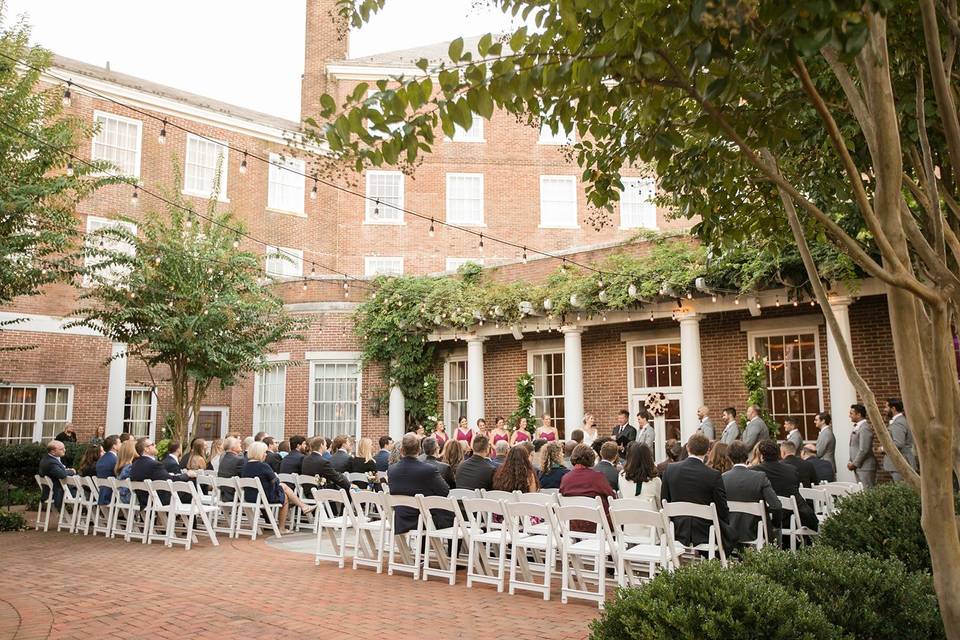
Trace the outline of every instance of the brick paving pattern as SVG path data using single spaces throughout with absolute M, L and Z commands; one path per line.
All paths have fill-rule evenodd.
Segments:
M 222 539 L 219 547 L 201 544 L 188 551 L 97 537 L 33 531 L 0 534 L 0 639 L 32 640 L 39 639 L 86 640 L 144 638 L 176 640 L 318 638 L 404 639 L 508 638 L 561 640 L 588 637 L 588 623 L 598 615 L 596 605 L 572 600 L 567 606 L 560 603 L 558 584 L 548 603 L 536 594 L 498 594 L 493 587 L 479 585 L 467 590 L 463 572 L 454 587 L 438 580 L 414 582 L 409 576 L 378 574 L 366 569 L 339 569 L 334 565 L 315 566 L 312 556 L 275 549 L 262 539 L 255 541 Z

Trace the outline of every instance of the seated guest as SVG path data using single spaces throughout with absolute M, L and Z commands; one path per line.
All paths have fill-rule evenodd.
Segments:
M 249 448 L 249 446 L 255 442 L 254 436 L 248 436 L 242 439 L 242 452 L 245 461 L 247 457 L 247 451 Z
M 593 440 L 589 445 L 594 451 L 599 461 L 601 457 L 601 450 L 604 444 L 609 441 L 614 441 L 612 437 L 606 436 L 602 436 Z
M 263 441 L 264 438 L 267 437 L 267 433 L 264 431 L 258 431 L 254 436 L 254 440 L 255 442 L 259 442 Z
M 133 439 L 132 435 L 128 432 L 124 431 L 126 432 L 122 432 L 119 436 L 119 439 L 121 443 L 122 444 L 128 440 L 132 440 Z
M 352 457 L 349 469 L 350 472 L 359 473 L 370 473 L 376 471 L 376 463 L 373 455 L 372 446 L 372 440 L 369 438 L 361 438 L 358 443 L 356 455 Z
M 608 512 L 609 505 L 608 500 L 615 497 L 615 493 L 604 475 L 593 469 L 596 459 L 596 454 L 589 445 L 580 444 L 575 447 L 571 456 L 572 470 L 563 476 L 560 485 L 560 494 L 564 496 L 601 497 L 604 513 Z M 571 529 L 578 531 L 595 531 L 595 524 L 584 521 L 571 521 Z
M 667 466 L 662 480 L 661 499 L 670 502 L 689 502 L 702 505 L 714 504 L 719 521 L 721 542 L 726 552 L 731 553 L 737 534 L 728 524 L 729 514 L 725 490 L 720 472 L 706 466 L 704 460 L 710 444 L 709 440 L 701 433 L 695 433 L 689 437 L 686 447 L 689 455 L 686 459 Z M 673 518 L 675 539 L 688 546 L 694 546 L 707 543 L 709 539 L 709 531 L 712 524 L 709 520 L 686 516 Z
M 811 462 L 798 457 L 796 448 L 794 442 L 790 441 L 785 441 L 780 444 L 780 449 L 781 459 L 784 464 L 788 464 L 794 467 L 797 471 L 799 483 L 804 487 L 809 488 L 817 483 L 817 471 Z
M 136 451 L 136 441 L 132 439 L 128 439 L 121 444 L 117 458 L 116 465 L 114 469 L 118 480 L 126 480 L 130 478 L 130 472 L 132 468 L 132 462 L 139 456 Z M 130 490 L 122 486 L 119 490 L 120 501 L 125 504 L 129 504 L 130 500 Z
M 349 472 L 351 457 L 351 443 L 349 438 L 344 435 L 340 435 L 335 438 L 329 447 L 330 455 L 329 460 L 334 470 L 341 473 Z
M 424 456 L 423 462 L 430 464 L 435 467 L 440 471 L 441 476 L 450 488 L 455 487 L 455 477 L 450 465 L 442 461 L 436 457 L 439 447 L 437 440 L 433 436 L 425 438 L 421 442 L 421 446 Z M 459 451 L 459 445 L 455 448 Z
M 564 458 L 563 465 L 569 469 L 572 469 L 573 465 L 571 461 L 571 457 L 573 452 L 577 445 L 574 441 L 563 441 L 562 445 L 563 447 L 563 456 Z
M 574 441 L 577 444 L 584 444 L 584 432 L 580 429 L 574 429 L 570 434 L 570 440 Z M 591 443 L 586 443 L 588 445 L 592 443 L 592 440 Z
M 391 494 L 409 496 L 449 496 L 449 488 L 442 478 L 439 469 L 434 465 L 419 461 L 417 457 L 420 452 L 420 438 L 413 432 L 404 435 L 400 443 L 402 456 L 398 462 L 389 468 L 388 477 Z M 394 533 L 399 534 L 412 530 L 417 526 L 419 511 L 413 508 L 399 507 L 395 510 Z M 437 528 L 446 528 L 453 526 L 453 512 L 441 510 L 431 510 Z M 492 474 L 493 468 L 483 460 L 479 460 Z M 473 438 L 474 446 L 481 435 Z
M 316 436 L 309 441 L 310 453 L 304 457 L 301 468 L 301 474 L 311 475 L 326 479 L 327 488 L 333 488 L 338 487 L 349 490 L 351 485 L 346 477 L 334 469 L 331 461 L 325 459 L 322 454 L 326 447 L 326 443 L 324 437 Z
M 463 450 L 459 442 L 449 438 L 443 448 L 443 452 L 441 457 L 441 461 L 449 466 L 450 472 L 449 476 L 445 478 L 451 488 L 456 488 L 456 484 L 455 480 L 459 467 L 464 462 L 464 457 Z
M 245 458 L 242 454 L 242 447 L 241 442 L 238 437 L 229 436 L 224 441 L 224 447 L 225 451 L 221 457 L 217 474 L 221 478 L 229 478 L 238 477 L 245 462 Z M 234 490 L 230 488 L 222 488 L 220 493 L 224 501 L 232 501 L 234 497 Z
M 206 441 L 201 438 L 195 438 L 192 445 L 189 453 L 186 458 L 184 468 L 188 470 L 203 470 L 207 469 L 208 463 L 206 452 Z
M 682 453 L 686 451 L 682 444 L 676 439 L 668 439 L 665 444 L 666 459 L 657 464 L 658 474 L 661 478 L 667 466 L 672 463 L 679 461 Z
M 559 489 L 562 479 L 571 470 L 564 465 L 563 454 L 563 449 L 559 443 L 553 442 L 542 441 L 544 445 L 541 450 L 540 455 L 541 460 L 540 464 L 541 468 L 539 478 L 541 488 L 554 488 Z
M 600 452 L 600 461 L 597 463 L 596 470 L 602 473 L 607 479 L 613 489 L 615 490 L 619 489 L 619 472 L 618 468 L 619 448 L 614 441 L 608 440 L 601 445 Z
M 96 466 L 102 452 L 101 445 L 88 445 L 84 450 L 77 468 L 77 474 L 84 477 L 95 477 L 96 473 Z
M 494 473 L 492 486 L 494 490 L 509 491 L 509 492 L 518 491 L 525 493 L 533 493 L 539 491 L 540 486 L 536 475 L 530 463 L 528 450 L 522 446 L 515 446 L 508 452 L 504 461 Z
M 73 424 L 68 422 L 64 425 L 64 429 L 54 437 L 55 439 L 63 443 L 77 443 L 77 435 Z
M 824 482 L 834 482 L 836 478 L 833 465 L 829 460 L 817 457 L 815 444 L 808 444 L 803 447 L 801 454 L 802 458 L 812 464 L 816 472 L 817 484 Z
M 302 463 L 305 455 L 309 450 L 304 437 L 298 435 L 289 437 L 290 448 L 290 452 L 281 462 L 279 473 L 301 473 Z
M 76 470 L 67 468 L 60 460 L 66 452 L 64 443 L 59 440 L 51 440 L 47 445 L 47 453 L 42 458 L 39 464 L 38 475 L 52 479 L 52 492 L 54 505 L 58 510 L 62 509 L 63 489 L 60 480 L 76 474 Z M 41 496 L 42 501 L 47 499 L 48 495 L 46 486 Z
M 171 441 L 168 445 L 167 452 L 161 461 L 164 469 L 171 474 L 180 474 L 182 470 L 178 457 L 178 453 L 180 452 L 180 443 L 176 441 Z
M 495 469 L 487 458 L 490 447 L 488 437 L 478 434 L 473 437 L 471 446 L 473 454 L 461 463 L 456 474 L 456 487 L 462 489 L 483 489 L 488 490 L 492 489 L 492 479 Z
M 178 463 L 181 469 L 186 469 L 188 461 L 194 446 L 197 441 L 202 439 L 198 437 L 194 437 L 190 440 L 188 448 L 184 451 L 181 451 L 181 455 L 179 457 Z
M 192 471 L 174 474 L 167 471 L 165 466 L 156 459 L 157 450 L 154 442 L 149 437 L 141 437 L 136 440 L 135 448 L 138 456 L 131 464 L 130 479 L 134 481 L 157 480 L 187 481 L 196 476 L 196 472 Z M 147 504 L 147 492 L 137 490 L 137 498 L 141 509 Z M 169 504 L 170 496 L 168 491 L 158 491 L 157 495 L 163 505 Z
M 389 436 L 381 436 L 378 442 L 379 446 L 379 450 L 374 458 L 376 463 L 376 470 L 379 472 L 383 472 L 387 471 L 389 465 L 390 449 L 393 442 L 392 438 Z
M 768 478 L 762 471 L 751 469 L 746 464 L 750 452 L 741 441 L 735 441 L 729 447 L 729 456 L 733 464 L 733 468 L 722 475 L 727 501 L 758 503 L 761 499 L 765 502 L 768 517 L 775 522 L 780 523 L 781 503 Z M 743 513 L 731 512 L 729 518 L 730 525 L 736 531 L 738 542 L 746 542 L 754 540 L 757 534 L 758 517 Z
M 96 428 L 94 436 L 92 436 L 88 442 L 90 444 L 97 445 L 101 444 L 105 438 L 105 428 L 102 424 Z
M 291 451 L 290 444 L 288 440 L 279 440 L 277 451 L 281 458 L 282 459 L 286 457 Z
M 266 436 L 261 440 L 267 447 L 267 451 L 265 461 L 275 473 L 279 473 L 280 465 L 283 459 L 279 452 L 279 444 L 272 436 Z
M 713 442 L 708 454 L 706 461 L 706 465 L 722 474 L 732 469 L 733 463 L 728 455 L 729 445 L 723 442 Z
M 247 449 L 247 460 L 241 471 L 241 478 L 259 478 L 266 498 L 269 504 L 282 504 L 279 514 L 278 523 L 285 523 L 289 504 L 293 503 L 306 515 L 316 509 L 316 505 L 306 506 L 296 495 L 293 489 L 280 481 L 276 473 L 265 461 L 267 449 L 266 444 L 261 441 L 252 443 Z M 244 488 L 244 500 L 248 502 L 255 502 L 258 497 L 256 488 Z
M 818 528 L 819 522 L 813 509 L 799 494 L 800 484 L 798 474 L 795 467 L 787 463 L 780 461 L 780 449 L 774 441 L 768 440 L 763 440 L 756 445 L 763 461 L 753 468 L 766 474 L 777 496 L 784 497 L 795 496 L 802 524 L 814 530 Z M 792 514 L 787 510 L 781 510 L 780 519 L 774 520 L 775 526 L 782 527 L 789 524 L 789 519 Z
M 646 500 L 650 509 L 656 511 L 660 511 L 661 481 L 654 460 L 653 453 L 648 446 L 635 442 L 627 444 L 626 459 L 618 479 L 618 486 L 623 498 L 641 498 Z
M 544 447 L 549 442 L 543 439 L 539 439 L 531 442 L 534 452 L 534 454 L 531 460 L 533 467 L 540 473 L 542 469 L 541 464 L 541 460 L 542 458 L 541 453 Z M 561 459 L 562 457 L 562 449 L 561 451 Z
M 499 468 L 503 463 L 510 448 L 509 443 L 505 440 L 500 441 L 496 442 L 494 449 L 495 449 L 495 456 L 490 459 L 490 463 Z
M 216 473 L 219 469 L 219 463 L 224 451 L 224 439 L 216 438 L 211 442 L 208 457 L 208 464 L 207 469 L 212 470 Z
M 116 467 L 118 458 L 117 454 L 120 448 L 120 443 L 117 436 L 112 435 L 103 439 L 102 444 L 103 453 L 97 461 L 95 469 L 97 478 L 104 479 L 112 477 L 116 477 Z M 101 487 L 98 496 L 98 505 L 109 505 L 112 495 L 112 489 L 105 487 Z

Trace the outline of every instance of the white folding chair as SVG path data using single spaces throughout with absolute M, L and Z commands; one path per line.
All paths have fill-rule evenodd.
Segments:
M 43 528 L 45 532 L 49 530 L 49 522 L 51 513 L 53 506 L 53 484 L 50 478 L 45 476 L 35 475 L 35 479 L 41 491 L 41 497 L 45 491 L 48 497 L 41 499 L 38 507 L 35 530 L 40 530 L 41 516 L 43 516 L 44 523 Z
M 215 506 L 219 504 L 219 493 L 216 476 L 206 472 L 205 474 L 196 476 L 196 481 L 198 492 L 202 502 L 207 505 L 211 505 Z
M 832 513 L 832 503 L 830 494 L 824 489 L 817 487 L 805 488 L 807 487 L 800 487 L 799 492 L 802 498 L 811 502 L 818 519 L 821 523 Z
M 112 537 L 112 529 L 113 517 L 115 506 L 113 483 L 114 478 L 109 477 L 107 478 L 91 478 L 90 481 L 94 484 L 96 505 L 92 511 L 92 533 L 95 537 L 99 533 L 103 533 L 105 537 Z M 104 490 L 109 491 L 109 500 L 107 504 L 103 505 L 99 505 L 99 496 Z
M 319 489 L 313 488 L 312 495 L 314 500 L 317 505 L 315 565 L 319 565 L 321 560 L 336 562 L 340 568 L 344 568 L 345 563 L 347 540 L 347 533 L 352 523 L 352 507 L 346 492 L 343 488 L 331 489 Z M 324 535 L 334 550 L 332 554 L 324 552 L 322 546 Z M 336 515 L 338 511 L 342 515 Z
M 233 477 L 214 477 L 217 510 L 214 516 L 212 525 L 216 533 L 226 533 L 231 539 L 236 537 L 236 524 L 239 501 L 236 488 L 236 484 Z
M 370 481 L 369 477 L 366 473 L 358 472 L 349 472 L 345 474 L 348 481 L 352 484 L 358 483 L 365 489 Z
M 186 551 L 191 548 L 192 543 L 196 541 L 195 530 L 196 524 L 200 523 L 215 547 L 219 545 L 211 520 L 218 510 L 218 506 L 205 503 L 196 485 L 192 482 L 175 481 L 170 484 L 172 489 L 166 539 L 166 546 L 171 547 L 175 544 L 184 544 Z M 183 539 L 177 535 L 178 528 L 185 531 Z
M 414 580 L 419 579 L 421 570 L 421 541 L 424 525 L 419 506 L 419 502 L 416 497 L 388 494 L 387 497 L 388 513 L 394 524 L 390 537 L 388 560 L 388 575 L 393 575 L 394 571 L 398 571 L 411 573 Z M 397 533 L 395 522 L 398 508 L 406 508 L 416 511 L 417 524 L 412 530 L 402 533 Z M 400 559 L 396 559 L 399 553 Z
M 317 476 L 302 474 L 292 474 L 296 476 L 296 488 L 297 494 L 301 501 L 306 506 L 318 506 L 313 496 L 313 490 L 323 488 Z M 319 508 L 309 513 L 305 514 L 298 507 L 296 510 L 296 517 L 293 521 L 297 531 L 305 529 L 316 533 L 316 526 Z
M 579 506 L 590 509 L 594 508 L 598 508 L 602 509 L 602 502 L 600 497 L 572 496 L 565 496 L 557 494 L 557 497 L 559 502 L 559 506 Z
M 611 505 L 610 514 L 612 521 L 613 535 L 617 545 L 617 564 L 616 568 L 617 582 L 620 587 L 633 586 L 642 582 L 635 571 L 639 568 L 646 569 L 646 579 L 653 579 L 661 569 L 670 571 L 680 566 L 680 555 L 684 549 L 683 545 L 674 541 L 671 536 L 669 523 L 663 513 L 646 509 L 637 509 L 619 504 L 615 509 Z M 650 531 L 648 536 L 635 536 L 637 529 Z
M 298 484 L 298 474 L 294 473 L 277 473 L 278 480 L 292 489 L 297 496 L 300 497 L 300 490 Z M 295 504 L 291 503 L 288 507 L 287 516 L 285 527 L 290 530 L 294 530 L 298 529 L 297 525 L 299 518 L 299 507 Z
M 502 592 L 505 587 L 507 547 L 511 540 L 508 527 L 503 525 L 506 514 L 503 501 L 484 498 L 463 499 L 462 504 L 469 523 L 469 548 L 467 572 L 467 587 L 471 589 L 473 582 L 492 584 L 496 586 L 498 592 Z
M 131 499 L 130 487 L 132 482 L 128 479 L 120 480 L 114 477 L 107 479 L 111 485 L 112 491 L 110 509 L 110 537 L 115 539 L 119 533 L 127 542 L 126 531 L 137 511 L 137 505 L 135 499 Z M 127 502 L 122 501 L 124 494 L 127 498 Z M 120 488 L 125 489 L 122 494 Z M 123 520 L 121 527 L 121 516 Z
M 610 531 L 606 516 L 601 505 L 590 507 L 576 506 L 556 506 L 555 511 L 561 535 L 561 600 L 565 605 L 570 597 L 580 598 L 597 602 L 600 609 L 604 607 L 606 597 L 607 575 L 607 557 L 613 558 L 615 567 L 617 563 L 617 548 Z M 592 532 L 575 530 L 572 525 L 574 521 L 592 523 L 596 529 Z M 590 589 L 593 584 L 596 588 Z
M 557 494 L 538 492 L 533 493 L 527 492 L 518 492 L 516 498 L 516 502 L 522 502 L 530 504 L 538 504 L 544 506 L 552 506 L 558 504 L 557 498 Z
M 833 487 L 845 489 L 847 494 L 862 492 L 864 488 L 862 483 L 858 482 L 854 482 L 834 481 L 834 482 L 821 483 L 820 487 Z
M 140 540 L 143 544 L 147 543 L 149 531 L 149 524 L 154 506 L 154 501 L 145 481 L 135 481 L 128 480 L 119 482 L 127 482 L 130 489 L 130 512 L 133 516 L 128 518 L 124 536 L 127 543 L 132 539 Z M 118 488 L 124 485 L 118 483 Z
M 65 528 L 72 533 L 76 533 L 82 508 L 83 498 L 82 487 L 79 476 L 69 476 L 58 480 L 63 490 L 63 497 L 58 519 L 57 528 L 58 532 Z
M 450 585 L 455 585 L 459 554 L 462 548 L 460 543 L 469 544 L 469 532 L 465 524 L 457 501 L 449 497 L 418 495 L 421 517 L 425 526 L 423 534 L 425 540 L 422 572 L 423 580 L 427 581 L 431 575 L 447 579 Z M 433 510 L 449 512 L 453 518 L 451 526 L 438 528 Z M 431 551 L 437 562 L 437 567 L 431 565 Z
M 709 560 L 718 557 L 723 567 L 727 567 L 727 561 L 722 542 L 719 520 L 714 503 L 707 505 L 685 502 L 670 502 L 662 500 L 664 514 L 670 519 L 671 535 L 676 539 L 673 523 L 674 518 L 681 517 L 693 517 L 709 521 L 708 541 L 695 545 L 684 544 L 685 550 L 689 553 L 695 555 L 699 552 L 706 552 Z
M 549 600 L 551 595 L 552 577 L 556 567 L 557 553 L 560 542 L 560 536 L 553 510 L 554 500 L 553 496 L 546 496 L 551 502 L 540 503 L 523 499 L 524 496 L 540 494 L 523 494 L 518 502 L 506 503 L 507 524 L 511 545 L 509 574 L 510 578 L 509 592 L 512 596 L 517 589 L 527 590 L 542 593 L 544 600 Z M 535 574 L 539 574 L 543 577 L 537 582 Z
M 77 530 L 82 529 L 84 536 L 89 534 L 94 516 L 94 512 L 98 511 L 98 490 L 93 482 L 93 478 L 89 476 L 75 476 L 78 480 L 81 498 Z
M 236 490 L 237 505 L 234 529 L 236 537 L 247 534 L 254 541 L 261 530 L 261 513 L 277 538 L 282 537 L 277 521 L 277 513 L 281 505 L 271 503 L 267 500 L 260 478 L 245 478 L 233 477 Z M 253 498 L 249 498 L 246 490 L 250 490 Z M 243 527 L 245 521 L 249 528 Z
M 781 535 L 789 537 L 790 541 L 790 547 L 792 551 L 796 550 L 799 542 L 803 536 L 814 536 L 818 535 L 818 531 L 805 526 L 801 522 L 800 514 L 797 502 L 795 496 L 777 496 L 780 500 L 783 510 L 790 515 L 788 524 L 781 529 Z
M 448 497 L 449 497 L 459 501 L 468 498 L 476 498 L 481 497 L 479 491 L 480 490 L 466 489 L 450 489 Z
M 552 494 L 559 495 L 559 488 L 542 488 L 538 491 L 541 493 L 548 494 Z
M 362 490 L 351 494 L 351 502 L 353 509 L 353 515 L 354 537 L 353 542 L 354 552 L 352 565 L 354 570 L 360 565 L 374 567 L 378 574 L 382 572 L 384 550 L 386 549 L 388 532 L 392 530 L 389 511 L 384 493 L 366 490 Z
M 728 501 L 728 508 L 730 513 L 738 513 L 758 517 L 757 528 L 757 535 L 753 540 L 747 541 L 740 541 L 741 543 L 759 550 L 770 542 L 769 533 L 767 527 L 768 518 L 765 504 L 763 500 L 756 502 Z
M 172 480 L 148 480 L 144 481 L 147 487 L 152 505 L 147 524 L 147 534 L 146 543 L 150 544 L 159 539 L 167 547 L 171 546 L 170 539 L 175 519 L 175 504 L 176 496 L 172 495 Z M 167 505 L 163 503 L 161 492 L 169 493 Z
M 502 502 L 517 502 L 517 496 L 514 492 L 497 490 L 488 490 L 480 489 L 480 497 L 485 499 L 501 501 Z

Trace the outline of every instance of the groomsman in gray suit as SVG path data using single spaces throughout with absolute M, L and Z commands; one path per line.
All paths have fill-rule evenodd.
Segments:
M 816 443 L 816 457 L 830 462 L 836 473 L 836 466 L 835 453 L 836 441 L 831 424 L 831 417 L 829 413 L 821 412 L 815 416 L 814 421 L 815 426 L 819 429 L 819 434 Z
M 698 408 L 697 413 L 700 423 L 697 430 L 711 441 L 715 440 L 715 430 L 714 425 L 709 415 L 709 408 L 705 405 Z
M 866 418 L 866 408 L 861 404 L 853 404 L 850 410 L 850 418 L 854 425 L 849 442 L 849 461 L 847 466 L 848 470 L 854 471 L 857 481 L 862 483 L 864 487 L 872 487 L 875 483 L 877 466 L 872 447 L 873 441 L 873 430 Z
M 896 446 L 911 467 L 916 471 L 917 467 L 913 438 L 906 421 L 903 411 L 903 403 L 898 399 L 889 399 L 884 410 L 885 414 L 889 421 L 889 433 Z M 898 473 L 889 455 L 885 455 L 883 463 L 883 469 L 891 473 L 891 477 L 895 482 L 903 480 L 902 474 Z
M 795 446 L 795 451 L 799 454 L 803 447 L 804 441 L 799 429 L 799 423 L 798 418 L 788 417 L 784 419 L 784 427 L 787 432 L 786 441 L 791 443 Z
M 651 452 L 655 452 L 655 430 L 652 421 L 653 419 L 651 415 L 645 408 L 638 412 L 637 416 L 639 428 L 637 439 L 638 443 L 646 444 L 649 448 Z
M 736 419 L 736 409 L 733 407 L 726 407 L 722 413 L 722 417 L 726 424 L 720 439 L 721 442 L 729 446 L 740 437 L 740 429 Z
M 748 420 L 743 437 L 743 443 L 751 452 L 756 444 L 761 441 L 769 439 L 769 430 L 767 426 L 760 417 L 760 407 L 757 405 L 751 405 L 747 410 L 746 414 Z

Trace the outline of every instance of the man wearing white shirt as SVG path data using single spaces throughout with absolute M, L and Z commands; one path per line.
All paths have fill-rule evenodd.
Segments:
M 720 439 L 721 442 L 728 445 L 732 445 L 734 441 L 738 440 L 740 435 L 740 429 L 736 419 L 736 409 L 733 407 L 727 407 L 723 412 L 722 416 L 726 423 L 726 425 Z
M 639 430 L 637 438 L 637 442 L 648 446 L 652 452 L 655 451 L 655 430 L 651 423 L 652 417 L 647 410 L 644 409 L 639 411 L 637 415 Z
M 898 399 L 888 399 L 884 412 L 889 421 L 889 433 L 894 443 L 907 462 L 913 469 L 917 468 L 913 439 L 904 415 L 902 402 Z M 903 481 L 902 475 L 897 471 L 888 453 L 884 458 L 883 469 L 891 473 L 893 482 Z
M 698 408 L 697 413 L 700 423 L 697 430 L 711 441 L 715 440 L 715 430 L 714 425 L 709 415 L 709 408 L 705 405 Z
M 873 452 L 873 430 L 866 418 L 866 408 L 860 404 L 853 404 L 849 413 L 851 421 L 854 425 L 849 442 L 849 461 L 847 466 L 848 470 L 854 471 L 857 480 L 865 487 L 870 487 L 875 484 L 877 464 Z
M 787 417 L 784 421 L 784 426 L 787 431 L 786 441 L 793 444 L 796 452 L 800 452 L 803 448 L 804 440 L 802 435 L 799 430 L 798 425 L 799 419 L 791 417 Z

